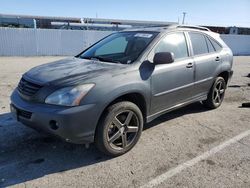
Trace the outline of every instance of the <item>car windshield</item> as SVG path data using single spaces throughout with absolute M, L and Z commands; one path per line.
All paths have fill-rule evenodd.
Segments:
M 121 33 L 116 33 L 109 36 L 105 38 L 88 49 L 83 52 L 79 55 L 77 57 L 85 59 L 95 59 L 101 61 L 116 63 L 129 64 L 133 63 L 136 60 L 149 44 L 155 37 L 158 33 L 156 32 L 119 32 Z

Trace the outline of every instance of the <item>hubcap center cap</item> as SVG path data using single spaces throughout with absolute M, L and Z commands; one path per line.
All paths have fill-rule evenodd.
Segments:
M 123 134 L 125 130 L 125 127 L 121 127 L 120 129 L 120 133 Z

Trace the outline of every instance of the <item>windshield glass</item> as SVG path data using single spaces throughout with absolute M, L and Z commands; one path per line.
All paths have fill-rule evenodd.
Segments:
M 88 59 L 96 59 L 102 61 L 110 62 L 115 63 L 129 64 L 135 61 L 155 37 L 158 33 L 156 32 L 119 32 L 121 33 L 116 33 L 109 36 L 88 49 L 78 56 L 79 58 Z

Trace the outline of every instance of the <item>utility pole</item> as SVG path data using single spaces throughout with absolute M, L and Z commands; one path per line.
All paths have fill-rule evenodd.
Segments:
M 185 17 L 187 13 L 185 12 L 183 12 L 183 17 L 182 24 L 186 23 L 185 22 Z

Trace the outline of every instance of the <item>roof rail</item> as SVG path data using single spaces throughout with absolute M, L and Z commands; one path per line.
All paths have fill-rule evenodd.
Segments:
M 178 28 L 184 28 L 197 29 L 205 31 L 211 31 L 211 30 L 205 27 L 197 26 L 183 25 L 179 25 L 175 27 Z
M 140 26 L 135 26 L 132 28 L 152 28 L 157 27 L 162 28 L 171 26 L 174 24 L 167 24 L 165 25 L 161 24 L 157 25 L 158 24 L 154 25 L 150 25 Z

